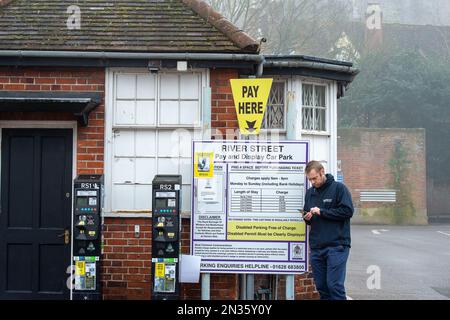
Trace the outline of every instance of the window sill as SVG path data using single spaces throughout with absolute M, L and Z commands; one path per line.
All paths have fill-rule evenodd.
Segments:
M 285 133 L 288 131 L 285 129 L 263 129 L 261 128 L 260 132 L 263 133 Z
M 315 131 L 305 131 L 303 130 L 301 131 L 302 135 L 311 135 L 322 136 L 331 137 L 331 134 L 329 132 Z
M 189 125 L 191 124 L 170 125 L 136 125 L 132 124 L 122 125 L 116 125 L 116 124 L 112 126 L 113 131 L 115 129 L 181 129 L 191 129 L 189 130 L 198 129 L 202 129 L 202 125 L 201 124 Z

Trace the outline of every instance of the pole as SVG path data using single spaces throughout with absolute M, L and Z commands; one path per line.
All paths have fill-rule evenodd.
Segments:
M 208 273 L 202 273 L 201 276 L 201 300 L 210 300 L 210 274 Z
M 246 281 L 247 293 L 247 300 L 254 300 L 254 275 L 252 274 L 248 274 L 246 275 L 247 279 Z

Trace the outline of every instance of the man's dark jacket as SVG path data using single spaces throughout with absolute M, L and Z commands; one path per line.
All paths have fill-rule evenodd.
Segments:
M 320 216 L 314 214 L 310 221 L 304 221 L 311 226 L 309 236 L 309 242 L 311 249 L 318 249 L 330 246 L 346 246 L 350 247 L 351 243 L 350 230 L 350 219 L 353 215 L 354 210 L 351 195 L 346 186 L 340 182 L 336 182 L 331 174 L 326 174 L 326 182 L 319 188 L 311 187 L 306 191 L 304 210 L 309 212 L 311 208 L 316 207 L 320 208 Z

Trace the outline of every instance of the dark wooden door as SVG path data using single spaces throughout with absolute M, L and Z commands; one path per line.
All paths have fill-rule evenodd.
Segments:
M 1 200 L 0 223 L 0 299 L 68 299 L 70 294 L 66 283 L 69 276 L 67 272 L 70 265 L 70 236 L 67 242 L 66 234 L 71 228 L 72 170 L 73 138 L 71 129 L 3 129 L 1 147 Z

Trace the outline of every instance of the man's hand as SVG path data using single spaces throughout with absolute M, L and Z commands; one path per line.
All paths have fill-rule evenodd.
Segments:
M 304 217 L 303 215 L 304 220 L 309 221 L 310 221 L 311 217 L 312 219 L 313 214 L 310 212 L 306 212 L 308 213 L 305 213 Z
M 320 216 L 320 208 L 316 207 L 314 207 L 310 209 L 310 212 L 313 214 L 318 214 L 316 215 Z

